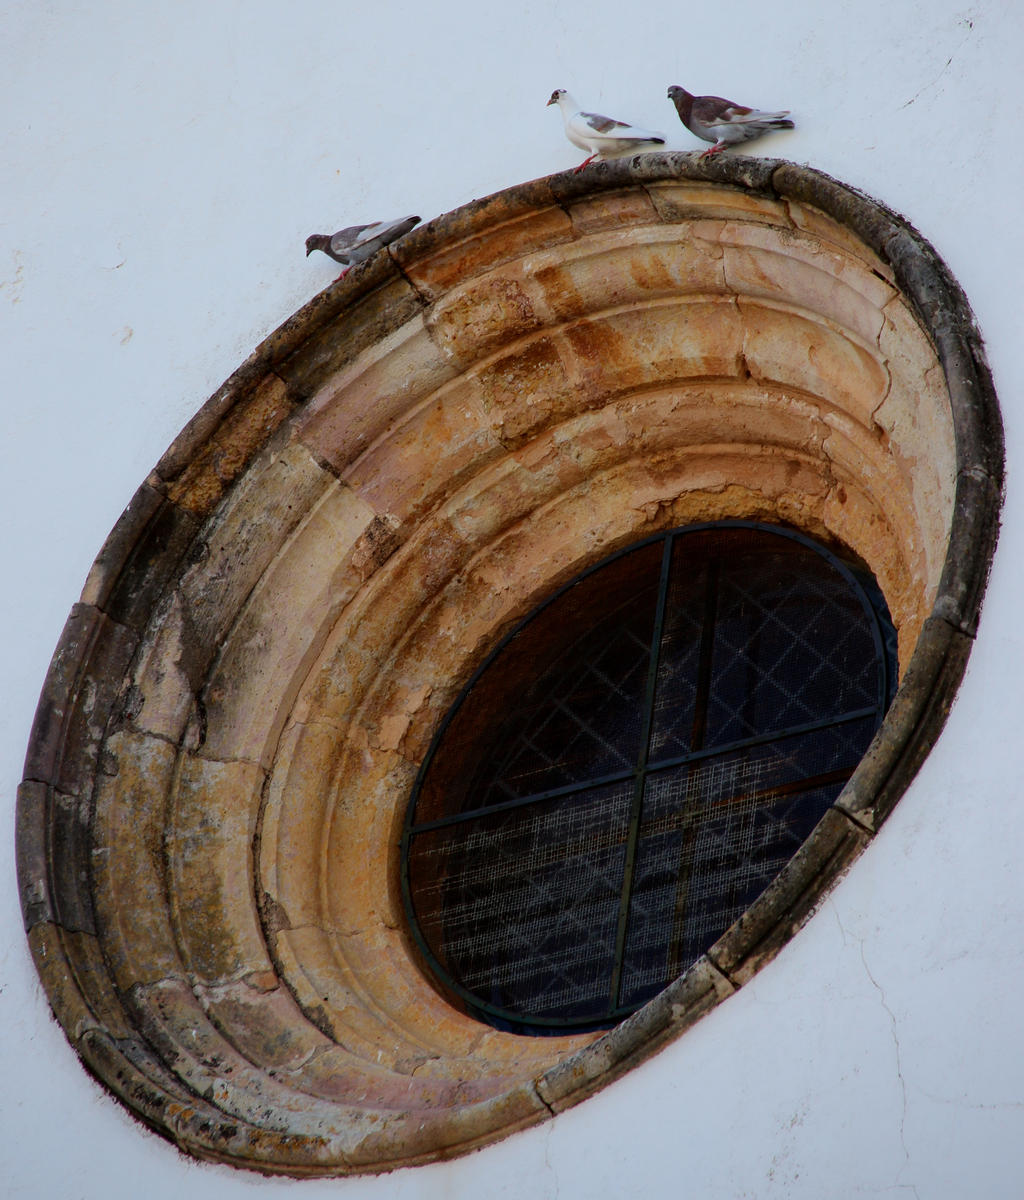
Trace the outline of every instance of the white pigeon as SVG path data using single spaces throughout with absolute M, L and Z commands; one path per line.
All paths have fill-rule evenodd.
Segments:
M 624 122 L 595 113 L 581 111 L 575 99 L 564 89 L 556 89 L 552 94 L 547 105 L 557 104 L 561 111 L 566 135 L 570 142 L 579 148 L 589 152 L 589 157 L 575 169 L 577 173 L 595 159 L 601 160 L 645 147 L 664 144 L 665 138 L 660 134 L 632 126 Z
M 349 268 L 369 258 L 380 249 L 408 233 L 420 220 L 419 216 L 412 216 L 348 227 L 331 235 L 313 234 L 306 239 L 306 256 L 314 250 L 319 250 L 347 268 L 338 278 L 342 278 Z

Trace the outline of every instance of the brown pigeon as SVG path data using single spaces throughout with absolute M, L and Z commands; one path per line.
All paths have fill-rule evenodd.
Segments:
M 408 233 L 421 219 L 414 215 L 401 218 L 345 228 L 331 235 L 313 234 L 306 239 L 306 256 L 314 250 L 319 250 L 347 268 L 338 278 L 342 278 L 349 268 L 369 258 L 380 249 Z
M 556 89 L 552 94 L 547 105 L 557 104 L 561 111 L 566 135 L 570 142 L 579 148 L 590 152 L 589 157 L 575 169 L 577 173 L 595 159 L 601 159 L 644 147 L 664 144 L 665 138 L 660 134 L 634 127 L 626 123 L 599 114 L 579 110 L 579 105 L 565 89 Z
M 674 85 L 668 88 L 668 98 L 672 100 L 682 123 L 699 138 L 715 144 L 703 153 L 702 158 L 710 157 L 723 151 L 729 146 L 757 138 L 772 130 L 794 128 L 794 122 L 788 119 L 788 111 L 766 112 L 750 108 L 716 96 L 694 96 L 681 87 Z

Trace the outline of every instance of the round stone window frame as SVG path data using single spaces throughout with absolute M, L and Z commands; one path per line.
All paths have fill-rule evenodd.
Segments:
M 17 848 L 22 903 L 31 951 L 56 1017 L 88 1069 L 139 1118 L 194 1157 L 304 1177 L 381 1170 L 460 1154 L 575 1104 L 651 1054 L 750 978 L 792 936 L 885 820 L 941 729 L 970 652 L 997 533 L 1003 474 L 1002 422 L 968 302 L 935 252 L 901 217 L 820 173 L 780 161 L 667 153 L 602 164 L 518 186 L 436 219 L 325 290 L 268 338 L 202 409 L 163 457 L 110 535 L 67 622 L 40 699 L 19 794 Z M 849 785 L 781 876 L 707 954 L 645 1007 L 607 1033 L 536 1039 L 486 1029 L 446 1005 L 420 971 L 401 917 L 397 862 L 401 820 L 418 762 L 454 696 L 506 630 L 561 583 L 644 532 L 715 519 L 771 520 L 850 547 L 877 575 L 900 634 L 901 688 Z

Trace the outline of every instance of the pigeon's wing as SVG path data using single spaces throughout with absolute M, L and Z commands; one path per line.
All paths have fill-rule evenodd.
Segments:
M 631 126 L 624 122 L 596 113 L 582 111 L 575 115 L 589 130 L 602 135 L 611 136 L 619 136 L 623 131 L 632 130 Z
M 383 227 L 378 235 L 386 238 L 389 242 L 403 236 L 422 220 L 418 215 L 409 215 L 383 223 Z
M 373 235 L 373 231 L 377 229 L 380 222 L 363 225 L 357 225 L 345 228 L 333 234 L 330 239 L 330 249 L 333 254 L 344 255 Z
M 720 97 L 706 96 L 695 99 L 692 112 L 697 121 L 706 126 L 720 125 L 727 126 L 740 126 L 783 119 L 788 116 L 788 110 L 776 112 L 766 112 L 737 104 Z
M 582 111 L 575 114 L 571 123 L 583 137 L 593 142 L 607 141 L 612 142 L 620 140 L 625 142 L 640 141 L 649 141 L 664 142 L 663 136 L 652 131 L 641 129 L 624 122 L 596 113 Z
M 753 110 L 721 97 L 708 95 L 694 98 L 692 109 L 692 117 L 698 122 L 705 125 L 740 123 L 746 119 Z
M 350 248 L 354 250 L 372 241 L 382 246 L 402 236 L 414 227 L 421 219 L 417 216 L 406 216 L 390 220 L 377 222 L 367 226 L 359 227 L 359 236 L 350 244 Z

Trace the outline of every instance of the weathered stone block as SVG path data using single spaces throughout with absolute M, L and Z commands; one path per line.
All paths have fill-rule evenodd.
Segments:
M 272 971 L 261 975 L 251 975 L 212 987 L 202 985 L 197 991 L 204 1010 L 218 1028 L 231 1030 L 231 1043 L 249 1062 L 261 1064 L 275 1076 L 280 1075 L 299 1090 L 307 1090 L 306 1071 L 310 1062 L 337 1051 L 338 1047 L 303 1016 L 292 996 Z M 339 1094 L 328 1098 L 349 1103 L 354 1097 Z M 341 1057 L 351 1067 L 352 1055 L 342 1050 Z
M 503 446 L 510 448 L 521 444 L 523 440 L 555 421 L 573 414 L 579 406 L 580 398 L 566 362 L 573 357 L 563 336 L 546 334 L 519 342 L 514 349 L 491 359 L 465 376 L 465 386 L 483 411 L 483 419 Z M 477 475 L 484 464 L 478 464 Z
M 785 229 L 791 228 L 787 207 L 774 198 L 735 188 L 725 188 L 709 183 L 669 179 L 647 181 L 645 189 L 661 219 L 668 222 L 678 222 L 690 220 L 743 220 Z
M 942 570 L 933 615 L 948 621 L 956 628 L 972 637 L 976 634 L 988 571 L 998 534 L 998 516 L 1001 494 L 998 484 L 990 478 L 963 472 L 957 476 L 955 499 L 956 518 L 951 531 L 947 556 Z
M 837 249 L 863 264 L 880 279 L 894 285 L 894 273 L 888 262 L 878 253 L 873 253 L 866 243 L 851 229 L 835 220 L 820 209 L 793 200 L 786 203 L 787 214 L 795 227 L 821 243 Z M 883 222 L 887 231 L 889 226 Z
M 916 773 L 946 720 L 972 646 L 972 639 L 939 618 L 930 618 L 924 622 L 885 723 L 880 730 L 835 804 L 862 826 L 873 831 L 880 827 Z
M 655 223 L 661 220 L 651 198 L 643 191 L 632 187 L 583 196 L 570 205 L 569 212 L 574 230 L 580 235 L 587 235 L 607 229 L 618 229 L 625 225 L 632 227 L 646 223 Z
M 106 541 L 89 574 L 82 595 L 82 603 L 93 605 L 121 624 L 142 632 L 161 593 L 171 580 L 199 525 L 197 517 L 191 512 L 172 503 L 148 484 L 142 484 Z
M 565 321 L 620 307 L 648 305 L 660 299 L 676 299 L 687 292 L 702 296 L 729 292 L 724 272 L 722 251 L 717 242 L 722 223 L 704 222 L 688 228 L 688 236 L 680 240 L 676 227 L 657 225 L 642 230 L 642 238 L 627 228 L 588 236 L 563 252 L 538 255 L 529 264 L 528 278 L 536 307 L 547 319 Z
M 24 923 L 27 932 L 40 922 L 54 922 L 55 914 L 49 879 L 49 849 L 48 844 L 50 789 L 45 783 L 28 781 L 19 785 L 16 812 L 16 850 L 18 886 Z
M 342 370 L 368 349 L 376 346 L 417 316 L 425 303 L 414 287 L 396 272 L 393 263 L 382 257 L 380 263 L 363 265 L 379 274 L 379 285 L 359 296 L 349 289 L 359 289 L 359 280 L 338 284 L 338 295 L 359 302 L 346 304 L 334 318 L 316 329 L 288 355 L 274 364 L 274 371 L 287 386 L 287 393 L 297 399 L 307 400 L 319 391 L 324 380 Z
M 508 197 L 493 197 L 486 201 L 474 202 L 457 215 L 451 214 L 442 219 L 454 235 L 448 243 L 435 244 L 425 253 L 422 248 L 423 238 L 409 237 L 394 247 L 394 255 L 408 277 L 422 294 L 432 301 L 445 297 L 466 281 L 519 259 L 532 252 L 571 241 L 575 235 L 569 215 L 557 207 L 532 208 Z
M 941 367 L 932 346 L 913 315 L 901 301 L 887 306 L 879 343 L 891 381 L 889 391 L 873 418 L 888 436 L 889 455 L 901 469 L 914 496 L 915 517 L 924 535 L 922 541 L 932 587 L 936 586 L 952 515 L 957 453 L 947 391 Z
M 264 773 L 251 763 L 234 762 L 222 763 L 185 755 L 180 759 L 165 838 L 171 909 L 182 954 L 191 974 L 208 985 L 272 969 L 258 918 L 253 867 L 253 845 Z
M 549 1115 L 546 1107 L 537 1095 L 532 1084 L 523 1083 L 487 1101 L 450 1109 L 445 1115 L 430 1117 L 418 1112 L 414 1119 L 386 1124 L 381 1132 L 368 1135 L 349 1152 L 349 1162 L 356 1168 L 379 1162 L 392 1162 L 396 1165 L 447 1157 L 463 1153 L 493 1138 L 499 1130 L 504 1133 L 536 1123 Z
M 481 464 L 501 453 L 501 444 L 486 417 L 474 388 L 445 389 L 404 417 L 344 472 L 345 482 L 376 512 L 386 514 L 400 523 L 414 522 L 443 500 L 480 469 Z M 434 447 L 434 453 L 424 456 L 423 447 Z
M 373 509 L 347 487 L 334 482 L 326 487 L 247 597 L 237 620 L 223 640 L 202 694 L 207 719 L 202 755 L 215 759 L 242 759 L 269 765 L 293 698 L 342 608 L 352 598 L 361 582 L 358 573 L 352 570 L 352 559 L 361 538 L 374 519 Z
M 865 267 L 862 260 L 845 255 L 817 240 L 794 234 L 781 241 L 776 232 L 762 225 L 732 222 L 724 226 L 720 237 L 724 258 L 724 270 L 728 286 L 741 297 L 762 298 L 789 305 L 797 297 L 802 308 L 836 324 L 846 337 L 854 337 L 869 347 L 876 345 L 883 322 L 883 308 L 897 295 L 893 286 Z
M 301 444 L 293 444 L 264 450 L 261 459 L 232 492 L 230 497 L 198 535 L 202 553 L 183 575 L 179 589 L 194 643 L 207 658 L 217 647 L 260 578 L 303 519 L 335 483 L 333 476 L 316 462 Z
M 865 426 L 870 426 L 873 414 L 888 391 L 888 375 L 875 353 L 833 329 L 826 323 L 744 298 L 738 301 L 743 325 L 743 353 L 745 362 L 755 380 L 798 389 L 818 398 L 827 398 L 828 403 L 852 415 Z
M 121 730 L 107 741 L 110 770 L 99 779 L 92 833 L 91 868 L 95 892 L 96 922 L 113 977 L 122 992 L 172 976 L 185 975 L 169 914 L 164 840 L 166 829 L 166 798 L 171 787 L 177 759 L 176 749 L 162 738 Z
M 192 989 L 181 981 L 171 980 L 135 991 L 132 1002 L 148 1042 L 163 1047 L 163 1056 L 184 1088 L 204 1099 L 226 1116 L 262 1129 L 307 1137 L 335 1133 L 332 1118 L 344 1118 L 344 1113 L 333 1113 L 286 1083 L 279 1082 L 261 1065 L 255 1065 L 243 1057 L 211 1022 Z
M 145 636 L 132 666 L 122 708 L 122 718 L 136 730 L 162 737 L 175 744 L 182 740 L 187 722 L 196 714 L 198 696 L 213 648 L 197 640 L 179 591 L 164 600 Z
M 519 268 L 504 272 L 495 272 L 478 279 L 472 279 L 436 302 L 427 315 L 427 325 L 436 343 L 449 360 L 463 370 L 503 345 L 539 329 L 541 322 Z
M 571 380 L 576 384 L 589 407 L 625 392 L 683 380 L 741 375 L 744 328 L 733 300 L 725 297 L 717 300 L 685 299 L 659 305 L 654 309 L 627 309 L 590 317 L 565 326 L 564 335 L 574 354 L 569 366 Z
M 270 376 L 252 392 L 243 396 L 226 414 L 206 442 L 167 486 L 168 497 L 176 504 L 200 516 L 208 514 L 220 500 L 225 491 L 243 471 L 255 454 L 293 410 L 284 382 L 275 376 Z
M 333 796 L 331 784 L 340 736 L 338 730 L 323 722 L 289 725 L 281 738 L 277 766 L 268 784 L 259 840 L 259 876 L 265 895 L 259 899 L 271 907 L 273 929 L 318 925 L 323 921 L 321 888 L 311 885 L 311 874 L 318 868 L 317 848 L 322 846 Z
M 393 423 L 402 421 L 432 394 L 457 375 L 457 369 L 429 335 L 422 314 L 418 312 L 387 336 L 365 349 L 340 371 L 328 375 L 295 425 L 296 434 L 317 460 L 328 464 L 340 475 L 377 442 Z
M 103 737 L 111 717 L 115 714 L 123 677 L 138 640 L 133 631 L 116 623 L 89 605 L 77 604 L 72 609 L 51 662 L 37 708 L 24 769 L 24 779 L 50 783 L 63 795 L 87 797 L 91 793 Z
M 29 934 L 29 945 L 39 975 L 56 1018 L 74 1045 L 90 1030 L 99 1030 L 115 1038 L 130 1038 L 135 1032 L 109 979 L 100 945 L 93 934 L 64 930 L 59 926 L 44 922 L 33 927 Z
M 849 230 L 859 243 L 864 244 L 873 252 L 889 261 L 886 246 L 888 241 L 899 228 L 899 220 L 895 214 L 818 171 L 810 171 L 796 164 L 784 162 L 772 164 L 771 186 L 780 197 L 820 211 Z

